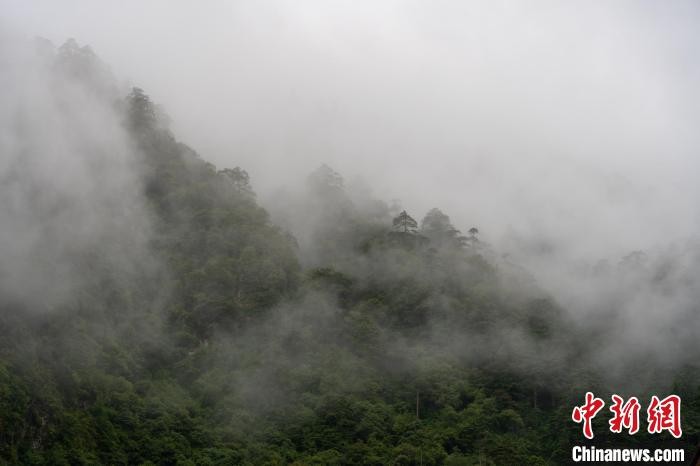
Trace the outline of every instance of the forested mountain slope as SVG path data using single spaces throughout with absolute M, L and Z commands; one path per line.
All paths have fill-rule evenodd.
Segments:
M 277 226 L 258 203 L 246 171 L 240 168 L 218 169 L 174 137 L 163 114 L 143 90 L 135 88 L 123 96 L 91 50 L 69 42 L 58 50 L 45 52 L 56 95 L 66 97 L 58 83 L 69 81 L 78 94 L 117 115 L 115 132 L 125 135 L 126 172 L 136 176 L 115 190 L 102 157 L 85 164 L 102 177 L 92 191 L 56 200 L 65 190 L 17 163 L 0 174 L 4 194 L 22 185 L 24 205 L 42 219 L 55 218 L 28 251 L 17 260 L 27 277 L 45 270 L 55 290 L 38 287 L 17 293 L 8 274 L 0 296 L 0 463 L 5 464 L 157 464 L 162 465 L 295 464 L 451 464 L 561 464 L 569 458 L 571 445 L 582 441 L 580 429 L 570 421 L 571 409 L 589 389 L 610 392 L 603 370 L 589 355 L 595 343 L 525 271 L 493 251 L 476 228 L 462 234 L 437 207 L 420 221 L 377 200 L 360 203 L 347 193 L 341 176 L 325 165 L 310 175 L 303 195 L 275 206 Z M 684 395 L 684 443 L 691 448 L 698 436 L 700 400 L 692 367 L 676 374 L 676 389 Z M 601 423 L 599 439 L 615 444 L 645 441 L 645 436 L 614 438 Z M 89 210 L 73 209 L 80 196 L 92 196 Z M 75 238 L 90 221 L 98 226 Z M 99 146 L 87 143 L 87 154 Z

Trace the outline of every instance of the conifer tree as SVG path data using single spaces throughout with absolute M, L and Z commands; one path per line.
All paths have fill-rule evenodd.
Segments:
M 393 221 L 393 227 L 404 233 L 414 233 L 418 226 L 416 220 L 411 217 L 404 209 Z

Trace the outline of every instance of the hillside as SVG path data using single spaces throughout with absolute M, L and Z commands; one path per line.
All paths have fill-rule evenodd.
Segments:
M 77 164 L 93 182 L 89 191 L 59 179 L 70 167 L 37 172 L 34 168 L 55 145 L 30 146 L 2 173 L 3 219 L 13 219 L 13 239 L 33 234 L 14 256 L 12 267 L 1 268 L 0 321 L 0 464 L 86 464 L 202 465 L 257 464 L 377 465 L 560 464 L 569 459 L 571 445 L 582 441 L 580 428 L 570 421 L 571 409 L 591 387 L 600 395 L 611 392 L 604 365 L 595 358 L 596 335 L 580 327 L 531 274 L 488 245 L 488 234 L 469 224 L 459 230 L 438 207 L 415 219 L 409 205 L 398 209 L 376 199 L 359 201 L 346 191 L 342 176 L 326 165 L 311 173 L 304 187 L 268 212 L 257 202 L 253 183 L 243 167 L 217 168 L 175 137 L 162 110 L 139 87 L 123 92 L 93 52 L 70 41 L 55 51 L 44 43 L 43 66 L 50 70 L 48 93 L 66 119 L 61 131 L 71 131 L 89 158 Z M 673 368 L 674 389 L 684 397 L 684 445 L 692 452 L 700 426 L 700 394 L 694 367 Z M 91 139 L 89 122 L 72 119 L 86 101 L 116 118 L 109 120 L 126 156 L 116 169 L 101 149 L 115 146 L 111 139 Z M 647 434 L 616 439 L 600 420 L 599 442 L 639 444 L 653 440 Z M 608 273 L 619 278 L 638 272 L 630 261 Z M 634 388 L 640 398 L 660 386 L 648 385 Z M 8 201 L 10 191 L 21 201 Z

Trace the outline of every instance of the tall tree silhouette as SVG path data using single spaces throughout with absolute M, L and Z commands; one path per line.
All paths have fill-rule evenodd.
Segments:
M 404 209 L 397 217 L 393 219 L 393 227 L 405 233 L 414 233 L 418 226 L 416 220 L 411 217 Z

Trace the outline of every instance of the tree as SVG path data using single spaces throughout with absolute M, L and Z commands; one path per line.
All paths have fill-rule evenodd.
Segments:
M 404 209 L 397 217 L 393 219 L 393 227 L 404 233 L 415 233 L 418 226 L 416 220 L 411 217 Z
M 421 230 L 430 237 L 430 233 L 443 233 L 453 228 L 450 222 L 450 218 L 440 210 L 437 208 L 433 208 L 426 214 L 421 223 Z
M 58 48 L 54 63 L 55 69 L 60 75 L 82 85 L 83 89 L 100 98 L 106 98 L 113 100 L 118 98 L 118 91 L 115 78 L 109 69 L 97 56 L 89 46 L 81 46 L 73 39 L 68 39 L 62 46 Z M 53 46 L 44 42 L 41 47 L 47 51 L 45 45 Z
M 313 209 L 321 211 L 324 216 L 329 216 L 339 218 L 350 218 L 349 212 L 353 209 L 352 203 L 347 195 L 345 190 L 343 177 L 327 165 L 323 164 L 309 175 L 307 179 L 307 186 L 311 201 L 318 205 Z M 334 223 L 334 220 L 328 223 Z
M 470 237 L 464 238 L 465 245 L 466 243 L 470 248 L 475 248 L 479 245 L 479 240 L 476 236 L 480 233 L 479 232 L 478 228 L 474 227 L 473 227 L 468 230 L 469 236 Z
M 224 169 L 219 171 L 219 174 L 222 175 L 228 184 L 237 194 L 248 197 L 254 197 L 255 195 L 250 184 L 250 179 L 248 173 L 244 170 L 238 167 L 231 169 Z
M 437 208 L 433 208 L 425 216 L 421 223 L 421 231 L 430 241 L 438 246 L 448 245 L 460 247 L 464 245 L 467 239 L 451 224 L 449 216 L 445 214 Z
M 128 106 L 128 112 L 130 123 L 133 128 L 144 130 L 154 128 L 156 121 L 156 110 L 148 95 L 146 95 L 142 89 L 134 86 L 126 99 Z
M 324 164 L 309 175 L 308 180 L 308 185 L 315 193 L 322 194 L 336 194 L 344 190 L 344 181 L 341 175 L 328 166 Z

